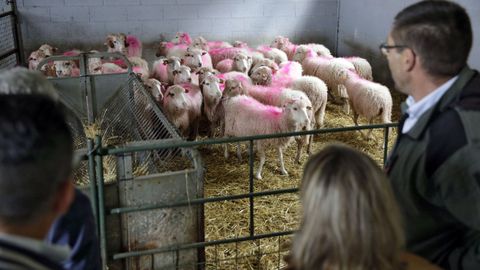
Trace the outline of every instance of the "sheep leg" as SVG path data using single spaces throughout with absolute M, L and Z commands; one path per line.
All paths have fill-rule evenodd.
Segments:
M 300 158 L 302 153 L 302 149 L 304 145 L 305 141 L 305 137 L 298 137 L 295 139 L 297 143 L 297 152 L 296 156 L 295 161 L 297 164 L 300 164 Z M 283 154 L 281 159 L 282 160 L 283 160 Z M 279 159 L 280 157 L 280 152 L 279 154 Z M 284 161 L 279 161 L 282 163 Z M 282 164 L 279 165 L 282 166 Z
M 264 149 L 259 145 L 261 144 L 257 144 L 257 150 L 260 156 L 260 160 L 258 169 L 256 175 L 255 174 L 256 179 L 257 179 L 261 180 L 262 178 L 261 174 L 262 172 L 265 161 L 265 153 Z
M 355 126 L 359 126 L 358 124 L 358 120 L 359 114 L 355 112 L 357 111 L 353 110 L 352 109 L 353 115 L 353 120 L 355 124 Z M 361 136 L 363 136 L 365 139 L 365 133 L 360 130 L 357 130 L 360 132 Z
M 229 157 L 228 148 L 227 143 L 225 143 L 223 144 L 224 150 L 224 156 L 227 160 Z
M 372 133 L 373 129 L 369 129 L 368 134 L 367 132 L 366 138 L 367 140 L 371 140 L 373 138 Z M 373 118 L 370 118 L 369 121 L 369 125 L 372 125 L 373 123 Z
M 308 142 L 307 149 L 307 154 L 310 155 L 312 154 L 312 149 L 313 135 L 308 135 L 307 138 Z
M 277 148 L 278 152 L 280 165 L 281 174 L 287 176 L 288 176 L 288 172 L 286 170 L 284 165 L 283 152 L 281 147 L 279 147 Z
M 240 162 L 242 161 L 241 151 L 240 142 L 237 142 L 237 157 Z

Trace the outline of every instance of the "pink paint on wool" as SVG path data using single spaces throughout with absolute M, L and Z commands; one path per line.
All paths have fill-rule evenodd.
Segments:
M 291 77 L 287 76 L 284 76 L 280 77 L 273 77 L 272 80 L 272 86 L 281 87 L 285 87 L 290 84 L 293 80 Z
M 267 52 L 272 50 L 273 49 L 269 46 L 265 45 L 261 45 L 257 47 L 258 50 L 263 52 Z
M 182 33 L 180 36 L 180 43 L 181 43 L 185 44 L 190 45 L 192 41 L 191 42 L 191 38 L 189 34 L 187 33 Z
M 123 68 L 126 68 L 127 66 L 125 62 L 121 59 L 117 59 L 112 61 L 111 62 Z
M 281 118 L 282 114 L 282 109 L 274 106 L 265 105 L 261 103 L 253 98 L 244 96 L 246 97 L 241 99 L 240 104 L 245 107 L 249 108 L 249 110 L 254 111 L 256 111 L 259 116 L 259 118 L 265 119 L 265 118 L 269 119 L 274 120 Z
M 77 50 L 71 50 L 73 51 L 68 51 L 63 53 L 64 56 L 77 56 L 81 53 Z
M 127 42 L 130 48 L 130 46 L 137 47 L 135 48 L 141 47 L 141 43 L 138 38 L 132 35 L 128 35 L 126 39 Z

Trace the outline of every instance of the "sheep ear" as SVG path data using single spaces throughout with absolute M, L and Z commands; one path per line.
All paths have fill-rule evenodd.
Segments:
M 312 107 L 311 106 L 307 106 L 306 109 L 308 110 L 312 110 Z
M 163 60 L 163 65 L 165 65 L 169 64 L 169 60 Z
M 201 73 L 200 69 L 199 71 L 198 69 L 195 73 L 196 75 L 200 75 Z
M 208 53 L 204 51 L 203 50 L 202 55 L 206 55 Z
M 171 73 L 173 73 L 173 75 L 179 74 L 179 71 L 177 70 L 175 70 Z
M 184 89 L 185 91 L 185 93 L 189 93 L 189 90 L 188 89 Z
M 190 45 L 189 47 L 187 47 L 186 51 L 189 52 L 191 51 Z
M 223 79 L 219 79 L 219 83 L 225 83 L 225 80 Z
M 185 63 L 184 59 L 181 59 L 180 62 L 181 66 L 182 65 Z

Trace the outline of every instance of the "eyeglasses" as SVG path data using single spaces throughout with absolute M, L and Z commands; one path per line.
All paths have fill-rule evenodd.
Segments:
M 379 47 L 380 51 L 384 54 L 386 55 L 389 51 L 389 49 L 399 48 L 398 49 L 404 48 L 408 48 L 408 46 L 404 45 L 389 45 L 385 42 L 379 45 Z

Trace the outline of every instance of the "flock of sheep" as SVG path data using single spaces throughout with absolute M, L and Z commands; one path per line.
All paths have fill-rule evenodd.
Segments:
M 357 126 L 358 115 L 366 117 L 370 124 L 379 115 L 383 123 L 389 123 L 391 118 L 392 99 L 388 88 L 373 81 L 371 66 L 365 59 L 358 57 L 341 58 L 332 56 L 329 49 L 319 44 L 293 44 L 287 37 L 278 36 L 268 45 L 261 45 L 253 49 L 243 42 L 237 41 L 232 44 L 221 41 L 208 41 L 201 37 L 193 39 L 186 33 L 178 33 L 171 42 L 161 42 L 156 54 L 159 59 L 153 62 L 152 69 L 142 57 L 142 44 L 135 36 L 121 34 L 111 34 L 107 36 L 105 44 L 109 52 L 119 52 L 127 56 L 133 67 L 133 71 L 138 75 L 171 122 L 175 125 L 183 136 L 194 140 L 198 134 L 200 125 L 210 138 L 219 130 L 219 137 L 230 137 L 291 132 L 322 128 L 328 97 L 333 102 L 344 104 L 344 108 L 347 113 L 352 109 L 354 122 Z M 257 179 L 262 179 L 262 169 L 265 162 L 265 149 L 269 146 L 275 147 L 278 151 L 282 175 L 287 173 L 284 166 L 282 150 L 295 138 L 297 144 L 296 162 L 299 162 L 304 146 L 308 145 L 307 152 L 310 152 L 312 139 L 307 136 L 296 138 L 287 137 L 256 141 L 256 149 L 260 157 L 259 167 L 255 175 Z M 89 58 L 88 63 L 89 74 L 102 74 L 126 72 L 126 64 L 121 60 L 108 61 L 98 58 Z M 76 61 L 56 61 L 38 68 L 48 76 L 79 76 L 79 70 Z M 37 70 L 40 61 L 54 54 L 56 49 L 46 44 L 30 54 L 29 68 Z M 80 51 L 75 50 L 64 53 L 64 55 L 78 55 Z M 225 157 L 229 156 L 225 145 Z M 240 156 L 239 147 L 236 154 Z

